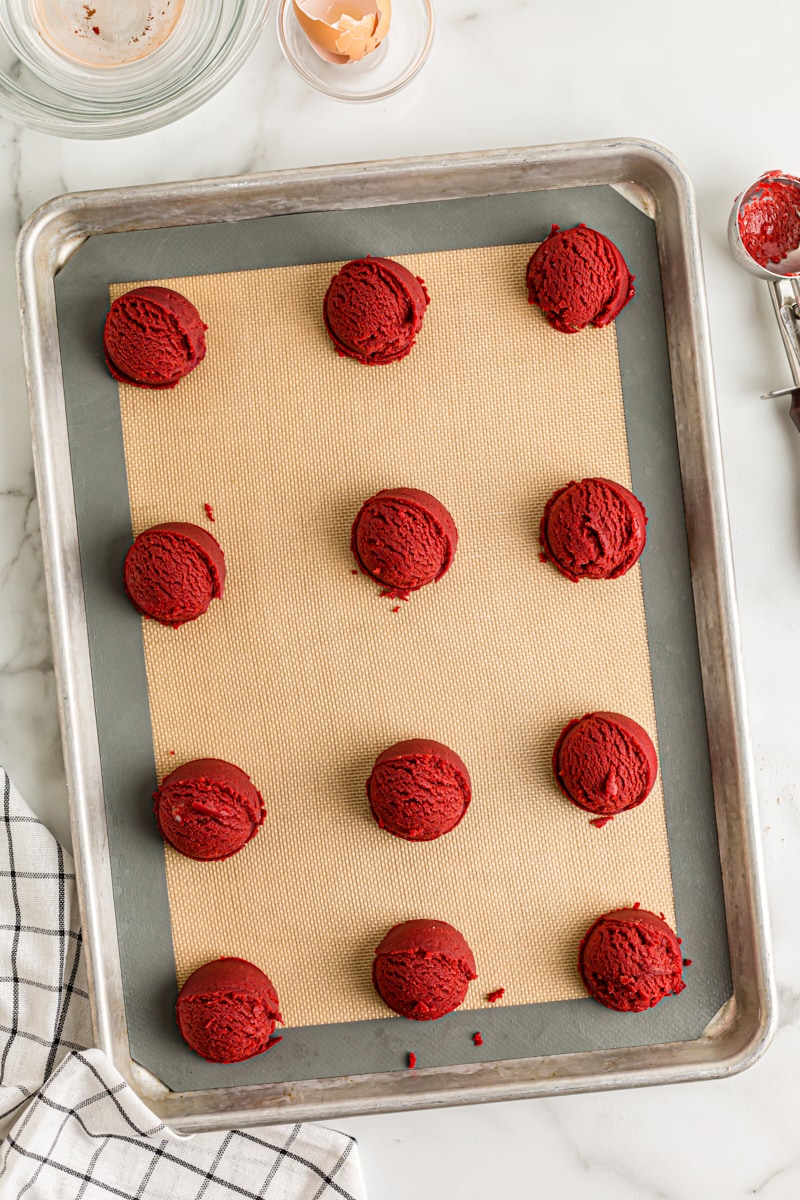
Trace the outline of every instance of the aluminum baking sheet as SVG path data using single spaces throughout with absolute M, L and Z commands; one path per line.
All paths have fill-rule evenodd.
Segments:
M 690 188 L 678 164 L 656 146 L 622 142 L 333 169 L 55 200 L 31 220 L 20 242 L 20 281 L 63 721 L 98 1041 L 144 1096 L 176 1127 L 311 1117 L 712 1075 L 746 1065 L 768 1041 L 773 1010 L 730 574 L 697 241 Z M 174 985 L 162 859 L 137 850 L 153 834 L 130 799 L 131 788 L 147 796 L 155 779 L 141 650 L 125 644 L 106 580 L 130 537 L 119 425 L 96 334 L 106 308 L 108 282 L 352 257 L 360 252 L 399 253 L 540 239 L 554 219 L 565 225 L 588 219 L 622 244 L 640 276 L 640 297 L 617 324 L 634 488 L 644 494 L 662 545 L 641 560 L 679 927 L 701 968 L 682 997 L 630 1022 L 588 1000 L 512 1007 L 480 1014 L 487 1037 L 482 1060 L 459 1049 L 476 1016 L 457 1013 L 435 1027 L 414 1029 L 414 1045 L 429 1066 L 413 1075 L 391 1068 L 409 1037 L 403 1019 L 290 1030 L 280 1052 L 228 1069 L 202 1064 L 181 1045 L 171 1018 Z

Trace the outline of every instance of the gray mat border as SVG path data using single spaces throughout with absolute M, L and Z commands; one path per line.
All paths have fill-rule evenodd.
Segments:
M 55 279 L 71 459 L 131 1056 L 176 1091 L 368 1073 L 403 1068 L 407 1051 L 414 1048 L 422 1066 L 436 1066 L 694 1040 L 732 992 L 721 881 L 659 271 L 653 223 L 607 185 L 357 210 L 278 216 L 238 222 L 94 236 Z M 161 841 L 152 820 L 149 798 L 156 784 L 140 622 L 120 589 L 121 564 L 131 533 L 117 388 L 103 364 L 100 336 L 111 282 L 350 258 L 369 252 L 387 255 L 539 240 L 554 221 L 566 226 L 582 220 L 600 227 L 619 245 L 637 276 L 637 299 L 619 316 L 617 327 L 634 489 L 646 505 L 651 523 L 642 571 L 679 931 L 693 960 L 684 994 L 643 1015 L 620 1017 L 587 1000 L 455 1013 L 431 1026 L 392 1019 L 288 1030 L 278 1050 L 234 1068 L 206 1064 L 184 1046 L 173 1024 L 174 968 Z M 480 1028 L 485 1046 L 473 1048 L 470 1035 Z M 587 420 L 591 419 L 590 386 L 587 381 Z

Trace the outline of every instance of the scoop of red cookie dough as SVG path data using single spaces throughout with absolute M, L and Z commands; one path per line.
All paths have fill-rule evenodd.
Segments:
M 432 841 L 456 827 L 463 818 L 471 800 L 471 783 L 467 768 L 457 754 L 442 743 L 425 739 L 411 739 L 397 743 L 385 750 L 378 756 L 367 784 L 367 793 L 371 809 L 379 826 L 399 837 L 413 841 Z
M 466 996 L 469 982 L 477 977 L 475 958 L 463 935 L 446 922 L 430 920 L 412 920 L 392 927 L 376 949 L 373 967 L 373 984 L 385 1003 L 398 1014 L 413 1020 L 436 1020 L 457 1008 Z
M 204 614 L 212 599 L 222 597 L 226 573 L 224 554 L 216 539 L 204 529 L 191 523 L 174 522 L 157 525 L 139 534 L 126 555 L 123 571 L 123 582 L 126 593 L 139 612 L 161 623 L 175 628 Z
M 390 259 L 367 256 L 347 263 L 331 281 L 323 301 L 323 317 L 326 328 L 339 353 L 367 365 L 382 365 L 397 361 L 409 354 L 421 327 L 426 308 L 430 301 L 424 282 L 398 263 Z
M 161 834 L 179 852 L 189 858 L 205 861 L 217 861 L 231 857 L 253 838 L 265 819 L 265 805 L 261 795 L 248 776 L 237 766 L 218 759 L 197 759 L 182 765 L 165 777 L 153 797 L 156 820 Z
M 540 526 L 540 539 L 544 559 L 551 561 L 559 571 L 572 581 L 583 579 L 612 579 L 623 575 L 636 563 L 645 546 L 647 517 L 643 506 L 633 493 L 618 483 L 602 478 L 587 478 L 559 489 L 551 496 L 545 507 Z
M 574 804 L 596 816 L 612 816 L 640 805 L 652 789 L 658 769 L 656 752 L 648 733 L 632 719 L 618 713 L 596 712 L 570 721 L 560 734 L 553 753 L 553 769 L 559 788 Z
M 361 571 L 383 585 L 383 595 L 406 600 L 409 593 L 441 578 L 449 569 L 457 547 L 458 535 L 454 521 L 447 509 L 433 496 L 423 491 L 409 488 L 396 488 L 380 491 L 363 504 L 353 523 L 351 535 L 351 550 Z
M 641 1012 L 656 1005 L 667 996 L 680 993 L 685 987 L 682 977 L 682 951 L 676 935 L 662 918 L 651 912 L 637 908 L 622 908 L 600 916 L 589 929 L 580 943 L 578 962 L 579 971 L 586 987 L 593 997 L 603 1005 L 620 1012 Z
M 186 297 L 170 289 L 158 286 L 145 286 L 126 293 L 113 301 L 105 323 L 103 337 L 106 362 L 113 377 L 121 382 L 152 389 L 172 388 L 199 364 L 206 354 L 205 332 L 206 328 L 196 308 Z
M 247 960 L 231 957 L 208 962 L 196 970 L 185 982 L 179 992 L 176 1007 L 177 1022 L 181 1034 L 190 1047 L 208 1061 L 219 1063 L 233 1063 L 242 1061 L 264 1052 L 282 1039 L 273 1037 L 276 1022 L 282 1022 L 277 993 L 270 979 L 258 968 Z
M 611 322 L 634 295 L 633 277 L 617 247 L 604 235 L 580 223 L 576 228 L 562 230 L 554 224 L 550 234 L 536 249 L 528 262 L 526 276 L 529 302 L 540 307 L 549 323 L 563 333 L 575 333 L 589 325 L 601 327 Z

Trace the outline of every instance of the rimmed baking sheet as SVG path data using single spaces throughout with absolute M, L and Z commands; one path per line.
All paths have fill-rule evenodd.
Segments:
M 696 1040 L 732 992 L 654 221 L 608 186 L 392 206 L 367 211 L 315 212 L 221 225 L 116 234 L 89 240 L 56 279 L 66 409 L 131 1056 L 177 1091 L 403 1070 L 407 1050 L 414 1049 L 422 1065 L 435 1067 Z M 290 1026 L 278 1051 L 233 1068 L 207 1065 L 180 1043 L 172 1019 L 175 979 L 162 844 L 155 833 L 148 800 L 171 748 L 177 761 L 207 752 L 230 757 L 252 770 L 253 751 L 235 753 L 236 736 L 221 733 L 212 749 L 208 730 L 220 724 L 218 699 L 200 703 L 206 736 L 199 738 L 182 718 L 173 726 L 163 717 L 170 705 L 156 705 L 158 765 L 155 759 L 140 622 L 119 592 L 119 566 L 132 531 L 118 388 L 103 367 L 98 334 L 108 304 L 109 284 L 180 277 L 183 290 L 192 295 L 192 277 L 225 272 L 195 286 L 208 297 L 223 292 L 228 304 L 242 300 L 227 272 L 291 267 L 347 259 L 368 251 L 393 256 L 430 256 L 430 265 L 450 254 L 487 246 L 487 258 L 503 262 L 504 248 L 528 246 L 551 227 L 585 221 L 613 237 L 637 276 L 637 297 L 616 322 L 622 398 L 605 382 L 603 404 L 594 404 L 597 382 L 593 356 L 604 336 L 610 350 L 614 329 L 599 333 L 584 363 L 575 338 L 558 394 L 549 396 L 539 424 L 550 422 L 556 444 L 562 434 L 570 474 L 610 474 L 624 481 L 628 453 L 633 486 L 649 513 L 648 548 L 641 562 L 641 592 L 628 598 L 645 611 L 678 930 L 693 961 L 682 995 L 632 1019 L 605 1011 L 587 998 L 515 1004 L 513 987 L 506 1008 L 485 1007 L 485 991 L 509 982 L 514 960 L 492 961 L 492 977 L 472 986 L 480 1013 L 465 1010 L 429 1027 L 395 1018 Z M 561 670 L 557 655 L 537 665 L 547 681 L 550 726 L 541 720 L 518 758 L 524 801 L 534 804 L 546 780 L 547 743 L 576 709 L 625 707 L 624 672 L 615 669 L 630 650 L 617 636 L 613 587 L 639 589 L 639 571 L 617 585 L 598 585 L 594 624 L 587 630 L 585 605 L 596 604 L 535 561 L 535 528 L 543 499 L 562 479 L 563 466 L 539 473 L 526 494 L 516 485 L 499 514 L 510 513 L 530 537 L 530 571 L 548 584 L 563 585 L 564 609 L 590 645 L 592 687 L 583 691 Z M 142 484 L 163 477 L 164 465 L 175 477 L 203 448 L 203 422 L 229 453 L 241 454 L 242 442 L 231 442 L 204 403 L 201 369 L 166 397 L 124 394 L 136 527 L 170 518 L 202 522 L 202 501 L 215 501 L 224 545 L 225 520 L 242 559 L 255 527 L 237 528 L 231 505 L 218 500 L 228 493 L 220 475 L 209 469 L 181 499 L 181 513 L 162 511 L 170 491 Z M 583 841 L 550 888 L 567 898 L 589 878 L 614 875 L 608 907 L 639 899 L 673 915 L 662 863 L 659 886 L 650 871 L 637 889 L 636 837 L 629 837 L 638 824 L 657 840 L 660 797 L 602 830 L 594 830 L 555 795 L 533 818 L 545 832 L 548 820 Z M 330 588 L 348 585 L 357 605 L 359 628 L 378 654 L 407 654 L 414 621 L 426 620 L 426 605 L 444 606 L 456 594 L 461 558 L 469 564 L 464 542 L 451 576 L 393 616 L 363 580 L 352 580 L 342 554 L 341 580 L 297 588 L 307 578 L 308 563 L 296 574 L 282 568 L 275 587 L 305 607 L 299 628 L 307 629 L 309 605 L 336 604 Z M 348 730 L 350 768 L 331 790 L 340 812 L 344 795 L 352 804 L 380 742 L 424 731 L 410 728 L 408 708 L 366 732 Z M 151 663 L 174 660 L 178 637 L 191 646 L 203 630 L 145 630 Z M 345 540 L 358 472 L 335 488 L 332 545 Z M 570 971 L 581 923 L 573 912 L 566 926 L 557 970 L 562 991 Z M 417 350 L 421 370 L 447 332 L 435 326 L 436 292 Z M 353 986 L 361 989 L 375 927 L 358 932 Z M 456 481 L 460 446 L 440 449 L 439 493 Z M 508 431 L 509 469 L 520 473 L 519 449 L 537 421 Z M 250 893 L 229 901 L 241 908 L 240 928 L 265 919 Z M 195 901 L 180 906 L 177 927 L 180 970 L 196 965 L 179 924 Z M 205 885 L 196 877 L 180 880 L 183 862 L 171 864 L 173 889 L 187 886 L 196 899 Z M 493 903 L 490 875 L 480 937 L 488 958 Z M 186 396 L 178 442 L 169 441 L 169 407 Z M 365 495 L 384 483 L 371 443 L 371 472 L 359 480 Z M 464 877 L 474 884 L 479 865 L 473 847 L 462 848 Z M 424 434 L 428 416 L 419 404 L 410 407 L 411 454 L 415 427 Z M 616 406 L 625 445 L 615 441 L 602 405 Z M 218 886 L 227 868 L 216 870 L 209 904 L 224 904 L 226 888 Z M 148 464 L 145 402 L 159 406 L 152 412 L 153 458 Z M 486 530 L 467 515 L 484 558 L 491 549 Z M 233 947 L 206 939 L 216 953 L 246 953 L 246 936 Z M 362 377 L 375 373 L 332 359 L 363 388 Z M 439 704 L 437 734 L 448 741 L 447 706 Z M 454 898 L 453 922 L 469 929 L 469 916 Z M 588 923 L 592 903 L 602 908 L 607 896 L 582 899 Z M 605 655 L 609 666 L 605 697 L 591 699 L 600 690 Z M 462 638 L 470 631 L 464 608 L 455 617 Z M 658 860 L 651 841 L 637 849 L 642 858 Z M 359 906 L 357 887 L 348 894 L 356 925 Z M 509 354 L 518 349 L 513 323 L 507 333 Z M 290 709 L 272 708 L 278 730 Z M 297 1009 L 313 1020 L 313 996 Z M 253 847 L 268 849 L 269 824 Z M 531 409 L 546 402 L 531 385 Z M 282 800 L 265 788 L 272 813 Z M 479 1027 L 484 1046 L 474 1047 L 470 1035 Z M 384 431 L 372 412 L 373 432 L 378 440 Z M 412 484 L 424 487 L 420 460 Z M 531 620 L 522 598 L 520 623 Z M 448 838 L 433 853 L 448 854 Z M 398 910 L 396 920 L 421 913 Z M 291 541 L 293 526 L 285 526 L 284 542 Z M 484 769 L 487 800 L 493 785 Z M 506 951 L 520 953 L 519 937 Z M 265 517 L 256 495 L 253 512 Z M 479 662 L 483 648 L 469 648 Z M 572 973 L 573 996 L 581 993 Z
M 691 185 L 681 165 L 662 147 L 633 138 L 290 171 L 57 197 L 32 216 L 19 238 L 17 266 L 37 483 L 76 864 L 96 1039 L 122 1075 L 171 1127 L 188 1131 L 719 1077 L 752 1065 L 770 1043 L 776 1016 L 759 837 L 699 242 Z M 338 1029 L 303 1031 L 310 1056 L 293 1082 L 232 1084 L 230 1074 L 196 1090 L 174 1091 L 131 1057 L 131 1046 L 161 1036 L 129 1004 L 138 971 L 147 972 L 149 954 L 126 958 L 124 920 L 118 937 L 118 909 L 132 911 L 147 888 L 164 889 L 163 878 L 138 879 L 108 847 L 120 833 L 135 851 L 138 839 L 153 837 L 149 815 L 113 807 L 124 774 L 99 747 L 117 725 L 137 740 L 136 705 L 118 693 L 114 712 L 103 710 L 110 693 L 94 685 L 115 662 L 113 636 L 105 643 L 111 657 L 91 660 L 88 628 L 94 584 L 81 574 L 86 562 L 99 563 L 98 574 L 113 577 L 131 530 L 116 528 L 117 545 L 78 537 L 77 511 L 88 501 L 84 483 L 72 473 L 70 440 L 91 429 L 98 452 L 91 471 L 102 469 L 103 452 L 120 444 L 119 409 L 97 407 L 108 389 L 97 337 L 109 281 L 165 272 L 172 276 L 292 264 L 322 213 L 331 219 L 309 260 L 352 255 L 355 230 L 377 235 L 380 210 L 451 198 L 540 197 L 557 189 L 566 200 L 600 184 L 611 184 L 655 218 L 675 411 L 664 393 L 652 411 L 632 407 L 625 413 L 635 489 L 649 492 L 649 510 L 679 552 L 675 563 L 649 553 L 642 565 L 651 659 L 671 655 L 680 672 L 695 672 L 696 658 L 681 659 L 665 601 L 673 585 L 689 604 L 681 510 L 648 485 L 652 462 L 639 457 L 635 446 L 666 446 L 671 496 L 680 495 L 674 448 L 677 434 L 720 852 L 733 994 L 710 1023 L 692 1005 L 703 981 L 693 965 L 691 991 L 624 1026 L 595 1010 L 591 1029 L 572 1017 L 568 1044 L 562 1037 L 559 1015 L 589 1012 L 588 1001 L 553 1002 L 528 1011 L 525 1037 L 515 1032 L 515 1007 L 504 1008 L 489 1045 L 466 1064 L 335 1076 L 323 1070 Z M 720 952 L 714 922 L 705 923 L 705 855 L 682 816 L 691 813 L 697 778 L 670 765 L 670 742 L 662 733 L 663 698 L 656 672 L 654 689 L 665 784 L 673 777 L 668 816 L 678 922 L 696 960 Z M 86 319 L 59 329 L 54 284 L 60 271 L 107 240 L 132 252 L 76 290 Z M 621 366 L 626 402 L 632 386 L 647 392 L 653 365 L 641 348 L 655 345 L 662 384 L 667 377 L 661 316 L 628 343 Z M 61 352 L 70 342 L 95 367 L 68 430 Z M 422 221 L 393 247 L 396 253 L 426 253 L 448 245 L 445 229 Z M 541 211 L 540 230 L 516 229 L 497 206 L 496 242 L 510 244 L 545 233 L 553 213 Z M 660 1026 L 659 1035 L 691 1040 L 648 1042 L 649 1021 L 679 1007 L 694 1023 L 687 1031 Z M 670 718 L 678 745 L 701 718 L 698 691 Z M 659 293 L 654 259 L 642 254 L 639 283 Z M 269 255 L 252 232 L 271 227 L 284 235 Z M 224 234 L 226 254 L 209 262 L 209 226 Z M 615 1045 L 615 1031 L 641 1029 L 643 1045 Z M 459 1013 L 436 1025 L 438 1038 L 458 1032 Z M 150 789 L 154 778 L 152 756 L 137 785 L 137 796 Z M 648 221 L 624 248 L 633 257 L 638 236 L 653 240 Z M 150 268 L 143 254 L 148 243 L 166 250 Z M 646 576 L 658 565 L 660 587 L 651 594 Z M 387 1031 L 396 1023 L 390 1018 L 362 1028 Z M 504 1046 L 520 1057 L 486 1060 Z M 583 216 L 577 203 L 564 210 L 564 221 Z M 174 984 L 155 1003 L 170 1009 Z M 129 690 L 132 697 L 145 680 L 143 667 Z M 702 754 L 695 764 L 702 778 L 708 762 Z M 334 233 L 337 212 L 348 220 Z

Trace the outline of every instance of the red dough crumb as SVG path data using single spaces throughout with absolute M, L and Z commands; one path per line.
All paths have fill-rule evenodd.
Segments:
M 216 539 L 205 530 L 190 523 L 173 522 L 155 526 L 139 534 L 127 553 L 123 569 L 123 585 L 130 600 L 142 615 L 174 628 L 205 614 L 212 600 L 223 595 L 226 571 L 224 554 Z
M 488 1003 L 495 1003 L 505 995 L 505 988 L 501 987 L 489 993 L 486 998 Z
M 272 1036 L 277 1021 L 283 1024 L 276 991 L 268 977 L 253 964 L 238 958 L 224 958 L 204 964 L 188 977 L 178 995 L 176 1013 L 179 1030 L 189 1046 L 207 1061 L 222 1063 L 240 1062 L 271 1049 L 282 1038 Z
M 348 263 L 331 280 L 323 302 L 323 317 L 326 328 L 340 355 L 350 357 L 365 365 L 383 365 L 395 362 L 408 355 L 421 328 L 426 308 L 430 301 L 423 281 L 400 264 L 390 259 L 368 256 Z
M 351 550 L 361 571 L 383 586 L 382 595 L 397 599 L 407 600 L 409 593 L 442 578 L 451 565 L 458 542 L 457 530 L 451 515 L 435 497 L 418 489 L 397 488 L 380 491 L 364 503 L 355 518 L 351 533 Z
M 667 996 L 680 993 L 685 987 L 682 977 L 682 958 L 677 937 L 668 925 L 654 913 L 635 907 L 613 911 L 598 917 L 579 944 L 578 968 L 586 988 L 595 999 L 605 1006 L 619 1012 L 642 1012 L 654 1006 Z
M 392 613 L 397 614 L 400 610 L 400 605 L 396 606 L 391 609 Z
M 640 805 L 652 789 L 658 770 L 657 757 L 652 741 L 646 731 L 632 719 L 617 713 L 598 712 L 570 721 L 560 734 L 553 752 L 552 763 L 556 781 L 563 794 L 577 806 L 599 816 L 590 824 L 600 827 L 616 815 Z
M 210 503 L 206 502 L 204 505 L 204 507 L 208 520 L 215 523 L 215 518 L 213 508 Z
M 613 820 L 613 815 L 606 817 L 593 819 L 589 821 L 589 824 L 594 827 L 600 829 Z
M 113 302 L 105 322 L 103 338 L 107 366 L 115 380 L 137 386 L 156 389 L 172 388 L 201 362 L 206 353 L 205 325 L 195 307 L 187 298 L 170 289 L 157 286 L 147 286 L 131 290 Z
M 573 229 L 562 230 L 554 224 L 549 235 L 537 248 L 529 260 L 526 274 L 529 302 L 540 307 L 550 325 L 564 333 L 575 333 L 590 325 L 600 328 L 613 321 L 635 294 L 634 281 L 618 248 L 601 233 L 580 224 Z
M 681 961 L 683 962 L 683 966 L 686 967 L 691 966 L 693 960 L 686 958 L 685 958 Z
M 572 581 L 584 579 L 612 579 L 625 575 L 638 560 L 645 546 L 647 517 L 644 508 L 635 495 L 618 483 L 602 478 L 587 478 L 558 489 L 546 503 L 540 526 L 540 539 L 545 559 L 551 561 L 562 574 Z
M 408 1069 L 412 1070 L 416 1067 L 417 1063 L 417 1055 L 412 1051 L 408 1051 Z
M 231 857 L 253 838 L 265 819 L 265 805 L 260 793 L 247 775 L 238 767 L 219 759 L 199 759 L 182 765 L 165 777 L 153 798 L 157 824 L 162 835 L 174 848 L 187 857 L 203 861 L 218 861 Z
M 431 841 L 454 829 L 463 818 L 471 801 L 471 783 L 467 768 L 456 753 L 441 743 L 424 739 L 411 739 L 394 744 L 378 756 L 365 788 L 372 812 L 379 826 L 398 837 L 413 841 Z
M 472 1036 L 473 1043 L 477 1046 L 482 1046 L 484 1043 L 482 1035 L 480 1032 L 475 1032 Z
M 469 982 L 477 977 L 474 956 L 464 937 L 452 926 L 444 922 L 423 919 L 408 921 L 391 928 L 376 949 L 373 965 L 373 984 L 386 1005 L 402 1016 L 414 1020 L 435 1020 L 454 1010 L 462 1003 L 467 993 Z

